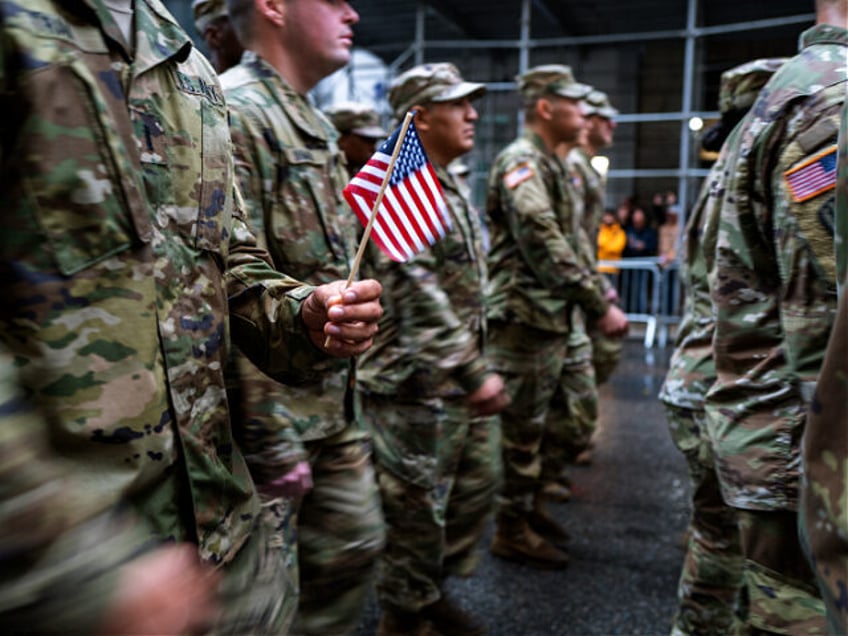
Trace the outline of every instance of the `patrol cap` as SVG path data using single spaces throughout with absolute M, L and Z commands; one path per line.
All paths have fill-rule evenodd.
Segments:
M 366 104 L 355 102 L 342 102 L 329 107 L 324 111 L 337 130 L 341 133 L 353 133 L 371 139 L 379 139 L 387 137 L 388 133 L 381 127 L 379 115 L 375 109 Z
M 762 88 L 776 71 L 786 62 L 788 58 L 764 58 L 745 63 L 724 72 L 721 77 L 719 100 L 719 109 L 721 113 L 750 108 L 753 104 Z
M 473 99 L 482 96 L 486 89 L 483 84 L 464 81 L 455 65 L 451 63 L 434 63 L 419 65 L 408 70 L 393 80 L 389 88 L 388 100 L 396 117 L 401 118 L 413 105 L 434 102 L 444 102 L 468 97 Z
M 607 94 L 596 89 L 591 91 L 585 99 L 585 108 L 584 112 L 587 116 L 592 115 L 597 115 L 609 119 L 613 119 L 619 114 L 618 110 L 611 106 Z
M 193 0 L 192 7 L 195 27 L 199 35 L 203 35 L 207 27 L 211 21 L 219 17 L 228 15 L 226 1 L 224 0 Z
M 569 66 L 557 64 L 537 66 L 516 77 L 519 91 L 526 100 L 530 101 L 535 100 L 545 95 L 556 95 L 572 99 L 579 100 L 588 96 L 592 90 L 591 86 L 579 83 L 575 79 Z

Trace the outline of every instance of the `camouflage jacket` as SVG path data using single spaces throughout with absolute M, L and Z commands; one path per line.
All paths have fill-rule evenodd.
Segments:
M 230 322 L 234 338 L 269 372 L 302 380 L 296 372 L 325 358 L 303 333 L 299 316 L 301 301 L 313 289 L 272 270 L 233 204 L 232 150 L 224 101 L 214 71 L 158 0 L 135 0 L 135 53 L 99 0 L 64 2 L 31 0 L 0 3 L 0 102 L 6 120 L 0 151 L 4 229 L 0 236 L 2 307 L 0 311 L 0 374 L 3 384 L 2 484 L 0 534 L 3 538 L 0 608 L 4 626 L 13 630 L 19 616 L 29 630 L 87 631 L 91 617 L 78 602 L 121 557 L 162 540 L 197 541 L 201 557 L 216 563 L 229 561 L 249 535 L 259 504 L 250 476 L 232 437 L 223 376 Z M 117 507 L 133 509 L 137 520 L 130 531 L 99 521 Z M 56 497 L 55 478 L 63 485 Z
M 587 235 L 591 240 L 595 239 L 604 209 L 605 184 L 602 175 L 591 165 L 591 159 L 584 149 L 578 146 L 569 153 L 568 163 L 579 177 L 579 181 L 574 182 L 583 199 L 584 205 L 583 227 Z
M 570 306 L 580 305 L 592 319 L 606 313 L 608 304 L 599 285 L 595 271 L 581 259 L 577 228 L 579 221 L 574 215 L 572 199 L 567 191 L 563 163 L 557 157 L 546 152 L 541 138 L 529 131 L 505 148 L 496 158 L 489 175 L 487 201 L 488 225 L 491 237 L 491 248 L 488 258 L 490 278 L 489 319 L 509 321 L 516 320 L 543 330 L 560 333 L 568 333 Z M 567 236 L 562 228 L 571 228 L 576 230 Z
M 711 436 L 716 446 L 725 499 L 732 505 L 748 509 L 794 509 L 797 505 L 800 465 L 800 437 L 834 317 L 836 294 L 833 236 L 835 178 L 826 177 L 811 188 L 809 177 L 819 170 L 826 175 L 835 158 L 839 113 L 846 91 L 845 55 L 848 50 L 848 30 L 832 26 L 816 26 L 802 34 L 802 51 L 783 66 L 766 85 L 744 122 L 727 160 L 716 247 L 709 279 L 716 320 L 713 340 L 717 378 L 705 401 Z
M 254 53 L 248 50 L 239 65 L 220 76 L 231 113 L 231 130 L 236 152 L 236 170 L 248 213 L 251 229 L 271 254 L 275 267 L 313 285 L 347 278 L 355 249 L 357 220 L 340 196 L 347 179 L 343 156 L 336 143 L 337 133 L 329 121 L 286 83 L 276 70 Z M 348 421 L 345 405 L 352 409 L 352 361 L 328 360 L 321 375 L 312 383 L 286 387 L 268 378 L 243 356 L 236 356 L 236 416 L 243 424 L 245 449 L 253 475 L 264 482 L 279 477 L 305 456 L 300 442 L 328 437 L 344 429 Z
M 839 274 L 842 285 L 838 313 L 830 339 L 803 437 L 803 457 L 804 473 L 800 511 L 801 536 L 810 556 L 824 601 L 831 633 L 845 634 L 848 629 L 848 604 L 845 597 L 848 581 L 848 297 L 844 286 L 848 281 L 845 269 L 840 267 Z M 844 264 L 848 256 L 848 101 L 843 107 L 840 137 L 839 171 L 836 197 L 837 223 L 836 260 Z
M 367 392 L 395 396 L 405 401 L 434 397 L 456 397 L 473 391 L 483 384 L 488 365 L 482 354 L 485 335 L 484 289 L 486 282 L 486 271 L 479 217 L 446 169 L 435 166 L 455 227 L 445 237 L 404 264 L 391 261 L 373 245 L 369 245 L 369 274 L 381 281 L 384 289 L 382 300 L 385 311 L 374 346 L 360 357 L 358 383 Z

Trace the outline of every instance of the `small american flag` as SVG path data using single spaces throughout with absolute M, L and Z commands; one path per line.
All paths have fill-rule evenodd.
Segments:
M 801 164 L 792 168 L 784 173 L 784 179 L 788 187 L 790 195 L 795 202 L 803 202 L 835 187 L 836 180 L 837 148 L 835 145 L 808 159 Z
M 450 216 L 439 181 L 422 147 L 413 121 L 410 121 L 385 192 L 372 227 L 372 237 L 380 249 L 392 260 L 405 262 L 445 235 L 451 228 Z M 343 190 L 343 194 L 362 224 L 367 226 L 373 206 L 377 198 L 401 132 L 400 126 L 379 148 L 367 163 Z

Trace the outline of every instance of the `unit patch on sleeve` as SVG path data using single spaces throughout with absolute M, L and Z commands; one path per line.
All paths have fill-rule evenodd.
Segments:
M 784 172 L 783 177 L 792 198 L 796 203 L 805 201 L 834 188 L 836 183 L 837 145 L 822 151 Z

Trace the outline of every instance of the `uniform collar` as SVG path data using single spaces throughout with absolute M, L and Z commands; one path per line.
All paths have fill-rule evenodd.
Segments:
M 848 46 L 848 30 L 838 26 L 825 24 L 816 25 L 802 32 L 799 38 L 799 49 L 803 50 L 809 46 L 821 44 L 832 44 Z

